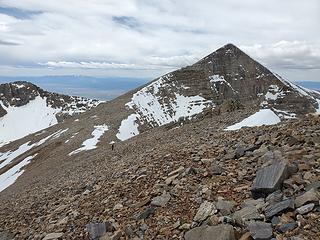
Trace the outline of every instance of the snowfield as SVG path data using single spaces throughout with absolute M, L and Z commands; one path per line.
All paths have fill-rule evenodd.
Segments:
M 278 123 L 282 121 L 280 119 L 272 110 L 268 109 L 261 109 L 259 112 L 255 113 L 247 118 L 246 118 L 240 122 L 230 126 L 225 129 L 226 130 L 237 130 L 242 128 L 243 127 L 253 127 L 265 125 L 273 125 Z
M 6 115 L 0 118 L 0 147 L 10 142 L 21 138 L 30 134 L 41 130 L 49 127 L 53 125 L 58 123 L 56 115 L 61 109 L 55 109 L 47 105 L 46 98 L 38 96 L 33 100 L 32 100 L 27 104 L 23 106 L 17 107 L 13 107 L 11 106 L 5 107 L 1 100 L 0 102 L 1 106 L 7 111 Z
M 135 136 L 139 134 L 138 126 L 139 126 L 137 122 L 139 118 L 139 115 L 137 114 L 130 114 L 127 119 L 122 120 L 121 124 L 119 128 L 119 131 L 116 136 L 119 140 L 123 141 Z
M 99 126 L 94 126 L 94 129 L 92 133 L 92 138 L 90 138 L 86 140 L 82 143 L 82 147 L 79 148 L 69 153 L 69 156 L 76 154 L 82 151 L 92 150 L 93 149 L 97 148 L 97 146 L 96 146 L 99 141 L 99 140 L 104 133 L 109 129 L 107 125 L 97 125 Z

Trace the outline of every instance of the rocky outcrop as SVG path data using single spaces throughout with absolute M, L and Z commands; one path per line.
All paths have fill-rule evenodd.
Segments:
M 0 117 L 4 116 L 7 112 L 3 107 L 18 107 L 23 106 L 27 104 L 38 96 L 46 99 L 47 105 L 53 108 L 57 109 L 61 109 L 56 118 L 60 121 L 71 116 L 72 115 L 82 113 L 96 106 L 101 102 L 97 100 L 93 100 L 82 97 L 78 97 L 59 94 L 46 91 L 35 85 L 29 82 L 21 81 L 17 81 L 10 83 L 0 84 L 0 101 L 3 105 L 0 104 Z

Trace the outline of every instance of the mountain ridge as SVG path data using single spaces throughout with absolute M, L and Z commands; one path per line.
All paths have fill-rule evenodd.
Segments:
M 243 202 L 250 197 L 251 184 L 260 169 L 286 158 L 284 170 L 293 171 L 299 167 L 304 181 L 300 181 L 298 176 L 289 179 L 282 188 L 285 195 L 294 198 L 303 193 L 309 182 L 320 180 L 315 171 L 319 154 L 319 117 L 315 114 L 318 108 L 318 93 L 297 87 L 266 71 L 249 58 L 243 61 L 243 55 L 236 49 L 221 57 L 216 55 L 197 64 L 171 72 L 113 100 L 99 105 L 89 111 L 71 117 L 56 125 L 0 147 L 0 190 L 0 226 L 4 226 L 3 231 L 11 233 L 18 239 L 30 238 L 42 239 L 52 233 L 71 239 L 96 239 L 102 237 L 118 239 L 122 237 L 144 239 L 187 239 L 191 231 L 199 231 L 200 226 L 210 220 L 211 225 L 230 224 L 230 231 L 243 235 L 248 227 L 232 215 L 224 215 L 228 211 L 235 213 L 235 208 L 217 209 L 217 216 L 213 210 L 223 198 L 237 206 L 237 210 L 241 211 Z M 274 117 L 276 121 L 271 123 L 264 122 L 257 128 L 257 119 L 253 119 L 253 126 L 243 125 L 236 131 L 226 131 L 228 127 L 253 117 L 263 109 L 264 118 Z M 101 226 L 113 226 L 101 235 L 92 234 Z M 310 216 L 303 224 L 319 229 Z M 207 207 L 211 209 L 208 216 L 198 217 Z M 302 233 L 311 238 L 316 235 L 311 231 L 306 230 Z M 236 98 L 243 93 L 249 97 Z M 278 234 L 277 226 L 271 232 Z M 255 186 L 257 193 L 261 194 L 259 188 Z M 251 87 L 251 81 L 255 83 L 256 87 Z M 268 204 L 267 200 L 263 198 L 263 204 Z M 299 184 L 297 191 L 293 184 Z M 249 88 L 242 91 L 239 87 Z M 261 220 L 260 216 L 253 220 Z

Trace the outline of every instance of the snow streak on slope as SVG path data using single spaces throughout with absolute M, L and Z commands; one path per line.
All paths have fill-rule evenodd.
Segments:
M 46 99 L 38 96 L 33 100 L 32 100 L 27 104 L 23 106 L 17 107 L 13 107 L 11 106 L 7 107 L 0 101 L 1 106 L 7 111 L 7 114 L 0 118 L 0 147 L 9 142 L 16 140 L 32 133 L 48 127 L 58 123 L 55 114 L 61 110 L 55 109 L 49 106 L 47 106 Z
M 17 178 L 23 174 L 24 170 L 20 170 L 24 167 L 31 162 L 31 161 L 37 154 L 28 157 L 1 175 L 0 176 L 0 192 L 2 191 L 14 183 L 17 179 Z
M 66 130 L 60 130 L 46 137 L 35 143 L 31 144 L 30 145 L 30 141 L 21 145 L 19 148 L 13 151 L 9 151 L 5 153 L 0 153 L 0 170 L 12 163 L 13 163 L 15 159 L 26 153 L 31 149 L 35 147 L 39 146 L 43 144 L 48 140 L 51 139 L 55 139 L 61 136 L 61 134 L 62 134 L 68 130 L 69 129 L 64 129 Z M 2 174 L 0 176 L 0 192 L 15 182 L 16 180 L 24 171 L 21 171 L 22 168 L 31 162 L 31 161 L 37 154 L 32 155 L 34 156 L 30 156 L 21 161 L 13 166 L 8 170 Z
M 107 125 L 97 125 L 99 126 L 94 126 L 95 129 L 93 130 L 92 135 L 93 137 L 86 140 L 82 143 L 82 147 L 79 148 L 69 153 L 69 156 L 76 154 L 82 151 L 92 150 L 93 149 L 97 148 L 96 144 L 98 143 L 101 136 L 109 129 Z
M 198 95 L 194 96 L 185 96 L 178 92 L 185 88 L 182 86 L 176 86 L 175 82 L 171 81 L 172 74 L 167 74 L 154 82 L 143 88 L 134 94 L 130 102 L 126 104 L 127 107 L 134 110 L 135 114 L 130 115 L 128 118 L 123 120 L 119 129 L 117 136 L 119 140 L 125 140 L 138 134 L 139 134 L 138 127 L 138 122 L 142 123 L 146 123 L 154 127 L 178 121 L 181 118 L 190 118 L 195 115 L 201 113 L 205 109 L 209 107 L 213 107 L 213 102 Z
M 30 141 L 21 145 L 19 148 L 13 151 L 9 151 L 4 153 L 0 153 L 0 170 L 4 167 L 9 164 L 15 159 L 21 155 L 25 153 L 34 147 L 40 146 L 41 145 L 51 138 L 54 139 L 55 139 L 61 136 L 61 134 L 67 131 L 69 129 L 64 129 L 66 130 L 60 130 L 42 139 L 38 142 L 31 144 L 30 145 Z
M 278 123 L 281 121 L 280 119 L 272 110 L 268 109 L 261 109 L 260 111 L 252 115 L 238 123 L 233 125 L 226 128 L 226 130 L 237 130 L 242 128 L 243 127 L 252 127 L 266 125 L 273 125 Z

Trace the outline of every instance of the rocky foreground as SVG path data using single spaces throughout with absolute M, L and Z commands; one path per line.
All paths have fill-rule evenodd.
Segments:
M 55 184 L 48 184 L 45 178 L 35 180 L 36 184 L 19 191 L 15 190 L 0 197 L 0 239 L 158 239 L 215 240 L 254 239 L 319 239 L 320 227 L 320 213 L 319 200 L 320 176 L 319 172 L 320 156 L 320 117 L 310 116 L 300 120 L 286 121 L 277 125 L 244 129 L 234 132 L 218 130 L 216 126 L 220 120 L 208 118 L 181 126 L 177 125 L 165 126 L 116 145 L 114 152 L 107 148 L 103 154 L 93 155 L 95 161 L 81 161 L 71 164 L 73 168 L 63 167 L 60 173 L 56 172 Z

